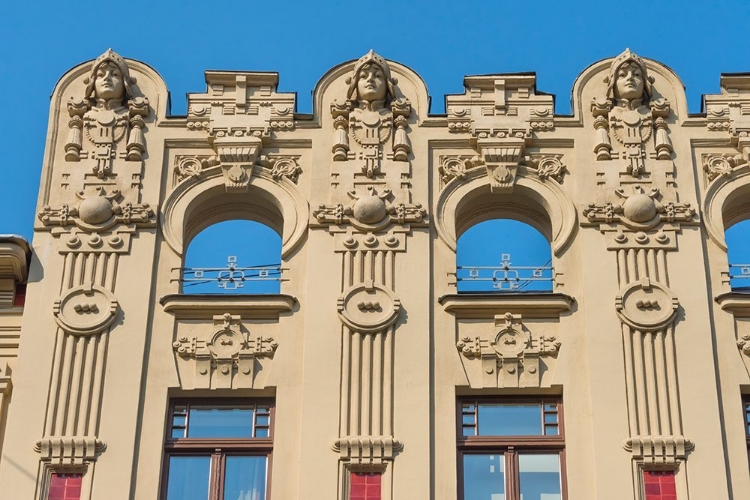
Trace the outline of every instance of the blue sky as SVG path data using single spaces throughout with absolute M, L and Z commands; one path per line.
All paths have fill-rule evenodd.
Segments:
M 221 14 L 210 14 L 211 2 L 189 0 L 177 2 L 132 0 L 127 2 L 77 1 L 67 2 L 43 0 L 32 3 L 5 1 L 0 22 L 0 51 L 3 64 L 0 92 L 4 97 L 0 149 L 5 154 L 0 195 L 4 217 L 0 233 L 15 233 L 31 238 L 49 111 L 49 97 L 58 78 L 71 67 L 94 58 L 110 46 L 123 56 L 147 62 L 163 76 L 172 94 L 172 114 L 185 114 L 185 93 L 205 90 L 204 69 L 279 71 L 281 91 L 297 91 L 299 112 L 311 112 L 311 92 L 318 79 L 332 66 L 358 57 L 372 48 L 385 57 L 409 65 L 425 79 L 432 98 L 432 113 L 444 112 L 444 94 L 462 92 L 463 75 L 536 71 L 538 90 L 556 95 L 556 113 L 569 113 L 571 88 L 577 75 L 592 62 L 619 54 L 626 46 L 642 56 L 661 61 L 674 69 L 687 87 L 690 112 L 699 112 L 702 93 L 718 93 L 721 72 L 750 72 L 750 36 L 746 35 L 750 14 L 750 1 L 662 1 L 650 3 L 585 1 L 571 2 L 541 0 L 530 3 L 492 1 L 344 2 L 308 1 L 291 2 L 223 1 Z

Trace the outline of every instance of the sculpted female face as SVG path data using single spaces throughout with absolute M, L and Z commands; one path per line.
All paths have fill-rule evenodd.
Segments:
M 104 62 L 97 68 L 94 85 L 96 98 L 105 100 L 120 99 L 124 98 L 124 82 L 122 73 L 118 66 L 111 62 Z
M 644 89 L 644 79 L 643 74 L 639 66 L 631 61 L 622 65 L 618 68 L 614 88 L 616 98 L 632 100 L 633 99 L 639 99 L 643 97 Z
M 372 102 L 385 100 L 387 87 L 384 74 L 380 67 L 374 64 L 367 64 L 359 70 L 357 77 L 357 88 L 359 99 Z

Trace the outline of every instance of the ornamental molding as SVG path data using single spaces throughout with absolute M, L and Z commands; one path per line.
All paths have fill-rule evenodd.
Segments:
M 100 454 L 106 450 L 106 444 L 101 440 L 93 436 L 53 436 L 43 438 L 35 443 L 34 450 L 39 454 L 42 461 L 61 468 L 70 467 L 79 467 L 96 460 Z
M 214 326 L 219 328 L 210 333 L 194 336 L 180 336 L 172 343 L 175 354 L 192 366 L 194 373 L 191 384 L 184 379 L 182 387 L 189 386 L 196 388 L 254 388 L 256 359 L 264 357 L 272 358 L 279 344 L 271 336 L 253 335 L 244 328 L 240 316 L 225 313 L 213 317 Z
M 727 251 L 727 246 L 724 234 L 725 226 L 725 209 L 728 205 L 728 201 L 738 193 L 750 192 L 750 164 L 746 162 L 731 168 L 731 175 L 717 175 L 706 189 L 703 200 L 703 222 L 710 239 L 721 249 Z
M 190 213 L 208 197 L 226 194 L 225 179 L 225 172 L 218 168 L 212 168 L 204 171 L 202 176 L 188 178 L 176 186 L 166 199 L 161 210 L 160 223 L 166 242 L 175 253 L 182 256 L 185 225 L 183 214 Z M 282 241 L 282 258 L 287 258 L 301 242 L 306 233 L 310 211 L 307 201 L 292 180 L 285 176 L 275 179 L 270 170 L 259 165 L 253 165 L 252 181 L 249 185 L 248 194 L 257 189 L 266 198 L 271 197 L 283 216 Z M 249 203 L 253 204 L 253 197 L 246 197 Z
M 536 202 L 547 212 L 551 225 L 551 245 L 555 256 L 559 254 L 572 237 L 577 223 L 577 211 L 575 205 L 570 197 L 557 182 L 543 181 L 536 175 L 536 171 L 525 166 L 519 166 L 514 180 L 514 190 Z M 463 179 L 452 179 L 440 193 L 437 200 L 434 221 L 438 236 L 451 250 L 456 251 L 457 240 L 455 223 L 459 207 L 464 200 L 482 193 L 489 189 L 492 182 L 484 170 L 477 168 L 466 171 Z
M 337 307 L 340 320 L 353 331 L 364 333 L 377 333 L 382 331 L 395 323 L 399 317 L 401 309 L 401 301 L 392 291 L 381 285 L 369 280 L 364 283 L 358 284 L 349 288 L 338 298 Z
M 108 328 L 116 318 L 119 307 L 118 301 L 110 291 L 102 287 L 91 283 L 68 289 L 53 305 L 53 312 L 57 323 L 67 334 L 84 336 L 97 334 Z
M 679 302 L 676 295 L 669 288 L 662 284 L 654 282 L 646 277 L 639 281 L 633 282 L 625 286 L 616 297 L 615 306 L 618 316 L 622 321 L 638 331 L 647 332 L 657 331 L 670 324 L 674 321 L 679 307 Z
M 600 230 L 606 230 L 608 225 L 621 226 L 620 231 L 634 232 L 643 234 L 660 229 L 674 227 L 678 228 L 682 224 L 694 225 L 698 223 L 696 211 L 689 203 L 684 203 L 668 200 L 664 200 L 658 188 L 652 187 L 647 193 L 641 185 L 633 185 L 629 189 L 619 188 L 613 191 L 622 202 L 591 203 L 583 207 L 582 214 L 584 218 L 581 223 L 582 226 L 600 226 Z M 659 237 L 660 244 L 666 241 Z
M 553 336 L 533 336 L 523 323 L 521 315 L 508 312 L 494 317 L 494 328 L 490 336 L 462 337 L 455 345 L 468 364 L 474 360 L 481 363 L 481 387 L 537 387 L 541 385 L 542 371 L 546 368 L 544 358 L 556 358 L 562 343 Z
M 657 465 L 669 465 L 676 464 L 686 459 L 688 455 L 695 447 L 693 442 L 679 435 L 658 435 L 656 436 L 635 436 L 628 439 L 623 442 L 623 448 L 628 452 L 632 454 L 633 459 L 642 464 Z

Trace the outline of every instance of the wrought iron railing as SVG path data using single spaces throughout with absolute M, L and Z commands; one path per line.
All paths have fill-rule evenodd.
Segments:
M 287 281 L 281 275 L 285 269 L 279 264 L 245 267 L 237 266 L 237 256 L 228 256 L 226 267 L 195 267 L 175 268 L 172 272 L 179 271 L 179 276 L 171 280 L 182 282 L 183 288 L 216 282 L 217 288 L 229 291 L 244 288 L 246 283 L 277 282 Z
M 510 254 L 502 254 L 500 266 L 458 266 L 455 274 L 458 291 L 469 291 L 468 289 L 479 291 L 486 288 L 507 292 L 529 290 L 541 290 L 546 291 L 551 290 L 554 284 L 554 269 L 551 265 L 551 260 L 541 266 L 516 266 L 512 264 Z M 469 285 L 476 282 L 477 286 L 469 287 Z

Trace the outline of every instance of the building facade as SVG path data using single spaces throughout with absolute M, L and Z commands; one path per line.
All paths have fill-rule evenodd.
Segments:
M 534 74 L 466 76 L 464 94 L 446 96 L 446 115 L 430 115 L 426 85 L 412 69 L 371 52 L 326 72 L 314 90 L 312 115 L 296 113 L 296 94 L 278 92 L 276 73 L 206 71 L 207 92 L 189 95 L 187 116 L 169 116 L 167 87 L 153 68 L 110 51 L 65 73 L 53 92 L 30 266 L 28 248 L 19 239 L 0 240 L 0 277 L 11 291 L 29 279 L 24 308 L 11 297 L 0 318 L 0 498 L 37 500 L 126 499 L 552 500 L 749 498 L 750 295 L 732 284 L 724 230 L 750 217 L 750 75 L 721 75 L 721 94 L 704 96 L 704 113 L 690 116 L 681 80 L 668 67 L 626 52 L 586 67 L 574 84 L 571 116 L 555 115 L 553 96 L 537 91 Z M 274 277 L 270 270 L 230 267 L 212 277 L 185 269 L 185 249 L 204 228 L 235 218 L 266 224 L 280 235 L 279 293 L 186 294 L 187 275 L 230 285 Z M 551 265 L 517 270 L 504 258 L 500 267 L 463 269 L 456 257 L 462 235 L 487 220 L 515 219 L 539 231 L 549 243 Z M 523 291 L 518 282 L 549 282 L 548 290 Z M 469 292 L 460 284 L 483 280 L 490 288 Z

